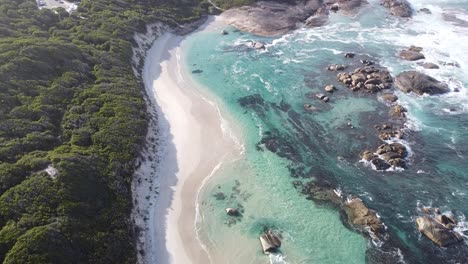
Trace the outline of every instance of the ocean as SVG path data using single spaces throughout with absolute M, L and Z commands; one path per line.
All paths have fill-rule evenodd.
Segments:
M 222 111 L 228 113 L 240 128 L 244 150 L 239 160 L 224 163 L 200 190 L 197 228 L 199 237 L 216 263 L 468 263 L 467 241 L 447 248 L 438 247 L 417 231 L 415 219 L 424 213 L 422 208 L 440 208 L 441 212 L 453 214 L 459 223 L 454 229 L 468 239 L 468 223 L 465 218 L 468 209 L 468 2 L 460 0 L 409 0 L 414 9 L 428 8 L 432 13 L 416 12 L 410 20 L 390 16 L 377 0 L 371 0 L 354 16 L 331 14 L 329 23 L 319 28 L 301 28 L 280 37 L 268 38 L 254 36 L 227 26 L 228 36 L 217 32 L 202 31 L 188 36 L 184 57 L 187 69 L 198 83 L 214 95 Z M 359 59 L 371 60 L 388 69 L 393 77 L 406 70 L 420 71 L 448 84 L 451 92 L 443 95 L 431 96 L 401 93 L 396 87 L 389 89 L 399 97 L 398 103 L 407 109 L 407 119 L 404 125 L 405 139 L 398 141 L 408 147 L 407 168 L 379 172 L 360 160 L 360 153 L 367 149 L 374 150 L 382 143 L 373 127 L 388 122 L 389 105 L 373 94 L 353 92 L 337 81 L 336 72 L 326 71 L 329 64 L 359 65 Z M 330 203 L 309 200 L 302 192 L 302 187 L 311 182 L 328 186 L 345 201 L 357 197 L 376 212 L 385 225 L 385 239 L 377 239 L 349 224 L 343 210 Z M 416 62 L 405 61 L 397 56 L 399 51 L 412 45 L 422 47 L 425 61 L 438 64 L 441 69 L 425 69 Z M 282 245 L 278 253 L 267 256 L 262 252 L 258 238 L 268 228 L 282 236 Z M 330 84 L 338 88 L 326 103 L 307 95 L 323 91 L 323 87 Z M 229 217 L 224 210 L 229 207 L 240 209 L 242 217 Z M 249 48 L 251 41 L 258 41 L 266 44 L 264 51 Z M 343 56 L 348 51 L 357 54 L 353 60 Z M 304 110 L 304 103 L 316 107 L 315 111 Z

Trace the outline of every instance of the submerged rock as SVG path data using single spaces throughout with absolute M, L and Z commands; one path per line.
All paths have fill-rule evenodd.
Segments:
M 431 217 L 427 216 L 423 216 L 416 219 L 416 224 L 419 231 L 433 242 L 439 246 L 446 247 L 457 243 L 463 241 L 463 237 L 458 233 L 453 231 L 446 227 L 435 219 Z
M 399 89 L 406 93 L 413 92 L 419 95 L 428 94 L 430 95 L 446 93 L 450 91 L 447 85 L 439 81 L 434 78 L 419 72 L 413 71 L 407 71 L 399 74 L 396 78 L 396 84 Z
M 439 66 L 437 64 L 429 62 L 424 62 L 426 63 L 420 63 L 419 65 L 426 69 L 439 69 Z
M 307 103 L 303 105 L 305 110 L 308 111 L 316 111 L 317 109 L 316 107 L 310 104 L 307 104 Z
M 429 10 L 431 9 L 426 8 L 422 8 L 417 11 L 425 14 L 431 14 L 433 13 Z

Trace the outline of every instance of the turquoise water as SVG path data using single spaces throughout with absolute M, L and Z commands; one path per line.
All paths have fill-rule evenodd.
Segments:
M 200 221 L 198 225 L 200 237 L 217 263 L 363 263 L 395 263 L 400 260 L 409 263 L 464 263 L 468 258 L 468 248 L 464 243 L 448 249 L 440 249 L 420 235 L 415 226 L 415 219 L 421 212 L 422 206 L 440 207 L 442 211 L 452 211 L 460 222 L 457 231 L 467 231 L 465 215 L 468 211 L 468 175 L 466 171 L 468 147 L 468 78 L 465 73 L 468 66 L 468 29 L 456 26 L 443 20 L 443 13 L 455 13 L 459 19 L 468 19 L 468 5 L 461 1 L 410 1 L 415 8 L 430 7 L 432 16 L 418 14 L 410 21 L 389 17 L 377 1 L 373 1 L 353 18 L 334 14 L 326 26 L 316 29 L 301 29 L 279 38 L 261 38 L 226 28 L 231 33 L 225 37 L 218 32 L 203 31 L 188 37 L 186 60 L 189 71 L 200 69 L 202 73 L 194 74 L 194 78 L 218 98 L 223 107 L 241 128 L 245 150 L 240 160 L 224 164 L 203 188 L 200 198 Z M 425 72 L 450 84 L 451 89 L 460 91 L 437 97 L 407 95 L 396 92 L 402 104 L 408 109 L 408 137 L 405 142 L 411 150 L 409 168 L 400 172 L 377 172 L 359 162 L 359 153 L 366 148 L 376 148 L 380 143 L 372 126 L 384 122 L 389 108 L 374 96 L 351 92 L 336 81 L 335 74 L 326 71 L 326 65 L 333 63 L 350 64 L 342 55 L 346 52 L 356 52 L 360 58 L 369 58 L 388 68 L 393 75 L 408 69 L 424 70 L 416 64 L 400 60 L 394 55 L 401 49 L 410 45 L 422 46 L 428 62 L 457 62 L 461 67 L 442 66 L 440 70 Z M 326 182 L 343 193 L 344 198 L 352 195 L 360 198 L 371 208 L 376 210 L 387 227 L 388 238 L 384 244 L 377 244 L 348 225 L 340 210 L 326 204 L 317 204 L 307 199 L 292 185 L 310 181 Z M 281 255 L 271 260 L 261 252 L 258 236 L 266 226 L 281 233 L 283 240 Z M 320 92 L 327 84 L 334 84 L 338 89 L 327 103 L 307 98 L 306 94 Z M 228 207 L 238 207 L 243 209 L 243 217 L 233 223 L 223 210 Z M 275 140 L 280 151 L 275 154 L 259 143 L 265 137 Z M 248 40 L 262 41 L 268 45 L 265 51 L 247 49 Z M 314 112 L 305 112 L 303 103 L 310 103 L 319 109 Z

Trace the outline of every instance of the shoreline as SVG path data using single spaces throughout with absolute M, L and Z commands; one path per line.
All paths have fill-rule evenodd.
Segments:
M 142 75 L 146 91 L 157 115 L 157 124 L 158 128 L 157 143 L 158 160 L 144 164 L 153 166 L 153 175 L 158 188 L 159 193 L 149 204 L 147 220 L 148 228 L 144 231 L 145 237 L 144 251 L 140 259 L 140 263 L 209 263 L 210 259 L 206 249 L 199 240 L 197 231 L 195 226 L 198 212 L 197 198 L 203 184 L 225 160 L 238 154 L 238 144 L 231 134 L 227 134 L 223 126 L 226 120 L 216 104 L 210 98 L 208 91 L 203 91 L 185 68 L 183 57 L 183 47 L 186 36 L 179 36 L 172 33 L 163 33 L 153 44 L 147 52 Z M 211 30 L 220 20 L 210 17 L 207 22 L 196 31 Z M 137 193 L 135 197 L 145 198 Z

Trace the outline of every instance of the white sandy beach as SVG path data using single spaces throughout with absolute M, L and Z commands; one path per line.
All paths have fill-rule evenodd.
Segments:
M 154 97 L 158 115 L 158 145 L 159 158 L 157 167 L 152 166 L 157 175 L 146 175 L 157 182 L 159 195 L 149 199 L 155 203 L 149 203 L 147 219 L 148 226 L 145 237 L 144 256 L 139 262 L 164 264 L 169 263 L 210 263 L 209 257 L 198 239 L 195 227 L 198 192 L 204 180 L 223 162 L 236 156 L 239 152 L 239 146 L 233 136 L 224 129 L 226 122 L 216 104 L 209 100 L 209 96 L 198 88 L 185 68 L 183 57 L 184 37 L 169 33 L 165 33 L 157 39 L 147 54 L 143 71 L 143 80 L 149 96 Z M 200 30 L 218 30 L 224 25 L 214 19 L 210 19 Z M 151 163 L 145 161 L 144 166 L 148 167 Z M 146 198 L 138 194 L 134 197 Z M 151 172 L 151 167 L 146 169 Z

